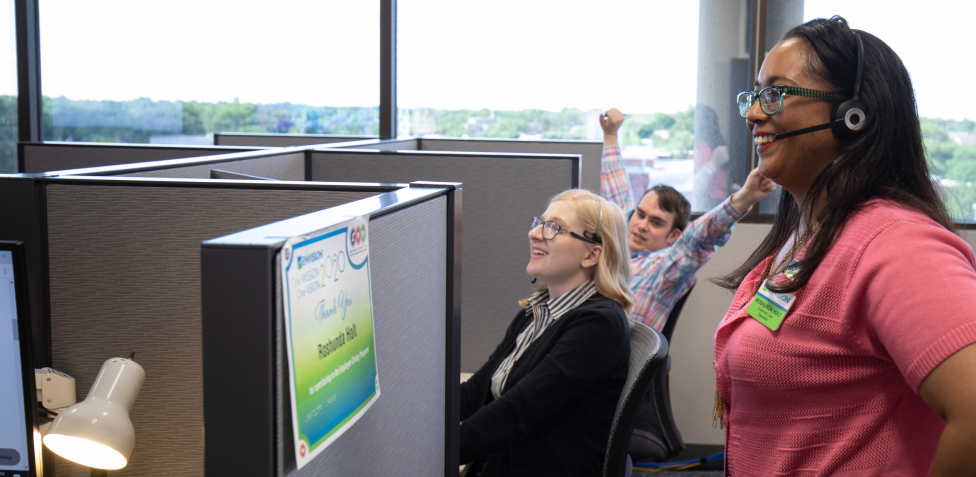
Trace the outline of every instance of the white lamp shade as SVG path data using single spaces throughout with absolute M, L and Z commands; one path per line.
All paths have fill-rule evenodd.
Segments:
M 124 467 L 134 446 L 135 433 L 129 417 L 129 413 L 145 379 L 145 371 L 140 365 L 131 360 L 123 358 L 111 358 L 104 363 L 85 400 L 62 411 L 54 421 L 43 439 L 44 444 L 52 451 L 64 458 L 89 467 L 112 470 Z

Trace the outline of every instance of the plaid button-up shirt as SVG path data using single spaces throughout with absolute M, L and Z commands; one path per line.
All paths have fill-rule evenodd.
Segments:
M 673 245 L 654 252 L 641 252 L 631 255 L 631 287 L 636 300 L 630 314 L 631 319 L 639 321 L 660 331 L 678 299 L 686 293 L 696 282 L 696 273 L 715 253 L 717 248 L 727 242 L 736 222 L 746 214 L 733 209 L 728 197 L 724 202 L 689 224 Z M 601 192 L 606 199 L 618 205 L 626 212 L 634 208 L 627 174 L 620 164 L 620 147 L 607 147 L 603 149 L 601 180 Z

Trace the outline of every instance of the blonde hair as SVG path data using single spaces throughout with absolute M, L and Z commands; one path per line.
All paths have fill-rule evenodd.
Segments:
M 629 312 L 634 301 L 634 296 L 630 288 L 629 248 L 627 238 L 627 227 L 621 210 L 618 206 L 587 190 L 581 189 L 570 189 L 558 194 L 550 200 L 550 204 L 559 201 L 564 201 L 572 203 L 577 218 L 586 232 L 584 235 L 591 239 L 594 231 L 599 234 L 602 244 L 602 252 L 594 271 L 593 278 L 597 291 L 602 295 L 618 303 L 625 311 Z M 520 305 L 527 306 L 527 300 L 521 300 Z M 539 289 L 545 288 L 545 284 L 540 284 Z

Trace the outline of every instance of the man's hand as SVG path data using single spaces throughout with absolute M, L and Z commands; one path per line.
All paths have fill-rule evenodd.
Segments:
M 604 132 L 604 147 L 618 146 L 617 136 L 617 132 L 626 117 L 617 108 L 613 108 L 600 115 L 600 124 Z
M 760 174 L 758 168 L 751 171 L 745 183 L 741 189 L 732 195 L 731 200 L 731 204 L 735 209 L 741 213 L 745 213 L 755 204 L 775 190 L 777 186 L 771 179 L 766 178 Z

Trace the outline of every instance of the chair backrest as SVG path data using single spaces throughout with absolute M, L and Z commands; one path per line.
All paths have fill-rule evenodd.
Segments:
M 691 294 L 695 285 L 693 284 L 682 297 L 678 299 L 669 315 L 661 332 L 669 344 L 672 340 L 672 336 L 677 322 L 684 305 Z
M 643 396 L 651 382 L 652 377 L 664 363 L 668 352 L 668 344 L 661 333 L 639 322 L 629 321 L 631 330 L 629 369 L 626 383 L 617 406 L 610 434 L 603 470 L 603 477 L 617 477 L 625 475 L 627 466 L 627 452 L 633 428 L 633 418 Z
M 646 459 L 653 455 L 653 460 L 665 459 L 678 453 L 685 448 L 684 443 L 673 417 L 670 400 L 669 377 L 671 358 L 669 355 L 665 362 L 653 375 L 645 396 L 634 417 L 634 433 L 629 444 L 629 454 L 634 459 Z M 661 332 L 670 345 L 675 327 L 684 305 L 694 289 L 694 284 L 675 303 Z

